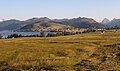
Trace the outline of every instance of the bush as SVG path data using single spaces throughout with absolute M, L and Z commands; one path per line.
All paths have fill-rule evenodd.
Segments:
M 48 33 L 46 37 L 53 37 L 57 35 Z
M 95 32 L 96 30 L 92 28 L 89 28 L 89 30 L 88 28 L 86 32 Z
M 68 55 L 64 52 L 58 51 L 56 54 L 56 56 L 65 56 Z
M 63 33 L 62 32 L 58 32 L 57 34 L 56 32 L 56 36 L 63 36 Z
M 0 61 L 0 66 L 7 66 L 8 65 L 7 62 L 3 61 Z
M 73 33 L 69 32 L 63 32 L 64 36 L 71 35 L 73 35 Z
M 3 71 L 21 71 L 21 69 L 13 66 L 14 67 L 8 67 L 4 69 L 0 70 Z
M 46 37 L 52 37 L 59 36 L 63 36 L 63 33 L 58 32 L 56 33 L 48 33 Z
M 45 36 L 44 32 L 41 32 L 39 36 L 41 37 L 45 37 Z
M 29 70 L 33 67 L 31 65 L 27 66 L 28 65 L 24 65 L 20 68 L 23 70 Z
M 46 65 L 44 66 L 33 66 L 30 71 L 55 71 L 57 70 L 53 69 L 53 66 Z

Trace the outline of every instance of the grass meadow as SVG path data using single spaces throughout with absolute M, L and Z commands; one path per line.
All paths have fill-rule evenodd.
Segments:
M 0 71 L 42 71 L 113 71 L 119 71 L 120 69 L 120 30 L 117 31 L 113 30 L 107 30 L 105 33 L 97 32 L 82 34 L 66 36 L 48 37 L 29 37 L 23 38 L 5 39 L 0 39 Z

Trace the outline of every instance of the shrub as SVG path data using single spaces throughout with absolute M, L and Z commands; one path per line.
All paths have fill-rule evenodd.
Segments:
M 45 37 L 45 36 L 44 32 L 41 32 L 40 35 L 40 37 Z
M 57 34 L 56 32 L 56 36 L 63 36 L 63 33 L 62 32 L 58 32 Z
M 31 65 L 27 66 L 28 65 L 24 65 L 20 68 L 23 70 L 29 70 L 33 67 Z
M 59 51 L 55 54 L 58 56 L 65 56 L 68 55 L 64 52 L 61 52 Z
M 48 33 L 46 37 L 52 37 L 59 36 L 63 36 L 63 33 L 59 32 L 55 33 Z
M 63 32 L 64 36 L 71 35 L 73 34 L 70 32 Z
M 3 61 L 0 61 L 0 66 L 7 66 L 8 65 L 7 62 Z
M 48 33 L 46 37 L 53 37 L 57 35 L 55 34 Z
M 86 32 L 95 32 L 96 30 L 92 28 L 89 28 L 89 30 L 88 28 Z
M 3 71 L 21 71 L 21 69 L 13 66 L 14 67 L 8 67 L 4 69 L 0 70 Z
M 55 71 L 53 68 L 53 66 L 45 65 L 47 66 L 33 66 L 30 71 Z

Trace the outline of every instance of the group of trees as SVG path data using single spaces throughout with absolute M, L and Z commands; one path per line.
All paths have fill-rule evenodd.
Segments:
M 109 28 L 109 27 L 105 29 L 110 30 L 116 29 L 115 30 L 115 31 L 119 31 L 117 30 L 120 29 L 120 26 L 116 26 Z
M 120 30 L 120 27 L 116 26 L 112 27 L 113 30 L 114 28 L 117 32 L 119 28 Z
M 115 26 L 113 27 L 105 27 L 98 30 L 97 30 L 94 28 L 89 28 L 85 31 L 83 32 L 86 33 L 92 32 L 101 31 L 102 34 L 105 30 L 113 30 L 118 31 L 119 28 L 120 30 L 120 26 Z
M 82 32 L 65 32 L 67 31 L 62 32 L 52 33 L 48 33 L 47 35 L 43 32 L 39 33 L 41 34 L 35 35 L 26 35 L 26 36 L 19 34 L 12 34 L 7 37 L 8 38 L 13 38 L 26 37 L 49 37 L 62 36 L 72 35 L 79 34 L 92 32 L 96 32 L 98 30 L 94 28 L 88 28 L 88 29 Z M 119 31 L 117 30 L 120 29 L 120 27 L 116 26 L 109 28 L 105 28 L 103 29 L 103 28 L 100 30 L 98 31 L 101 31 L 102 34 L 105 30 L 104 29 L 109 30 L 113 29 L 111 30 L 115 29 L 115 31 Z M 0 33 L 0 39 L 3 38 L 3 37 Z
M 46 37 L 50 37 L 61 36 L 74 35 L 78 33 L 75 32 L 59 32 L 55 34 L 49 33 L 48 34 Z
M 38 35 L 28 35 L 24 36 L 26 35 L 16 34 L 12 34 L 7 37 L 8 38 L 14 38 L 27 37 L 42 37 L 44 36 Z
M 61 36 L 74 35 L 78 33 L 68 32 L 63 32 L 51 33 L 46 34 L 43 32 L 39 33 L 41 34 L 35 35 L 29 35 L 25 36 L 20 34 L 12 34 L 7 37 L 8 38 L 14 38 L 27 37 L 50 37 Z

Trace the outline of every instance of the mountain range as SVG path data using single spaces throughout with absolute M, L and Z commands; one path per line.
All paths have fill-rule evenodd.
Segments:
M 111 21 L 106 18 L 101 22 L 101 23 L 109 27 L 120 26 L 120 19 L 115 19 L 115 18 L 112 20 Z
M 77 17 L 79 18 L 67 19 L 60 19 L 62 20 L 58 19 L 53 20 L 56 22 L 58 22 L 62 24 L 72 26 L 76 28 L 94 28 L 92 27 L 96 28 L 100 28 L 105 26 L 101 24 L 94 20 L 95 19 L 89 18 L 85 18 Z
M 23 21 L 13 19 L 9 20 L 7 20 L 0 22 L 0 31 L 10 30 L 11 31 L 45 31 L 58 30 L 62 30 L 74 28 L 100 28 L 105 27 L 105 25 L 110 26 L 119 25 L 120 27 L 119 21 L 120 23 L 120 19 L 115 19 L 111 21 L 110 22 L 107 18 L 105 19 L 100 23 L 91 18 L 84 18 L 86 17 L 81 18 L 81 17 L 69 19 L 50 19 L 46 17 L 42 17 L 40 18 L 33 18 Z

